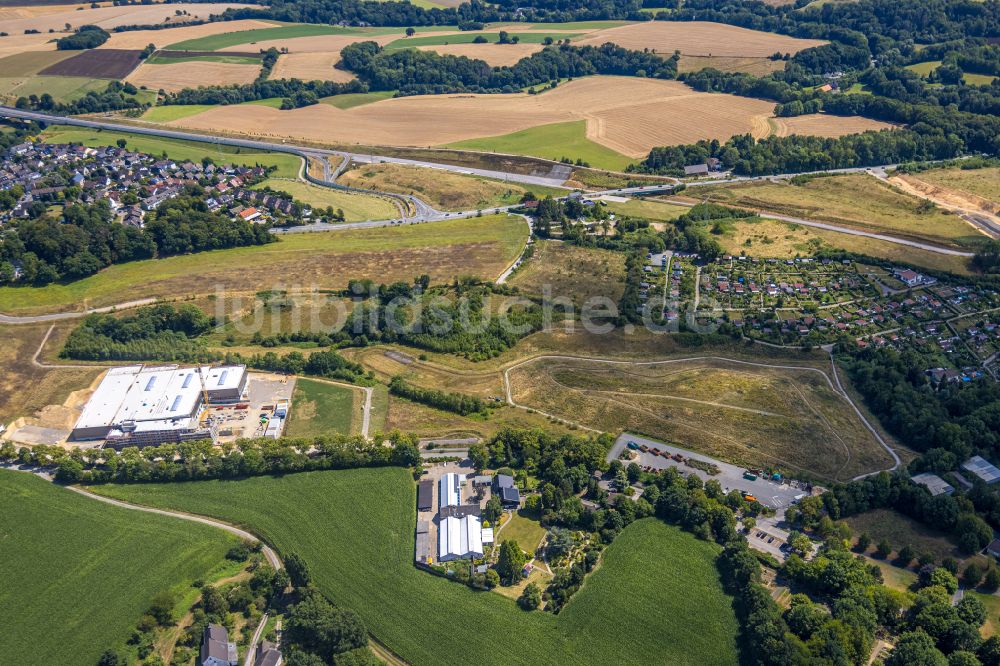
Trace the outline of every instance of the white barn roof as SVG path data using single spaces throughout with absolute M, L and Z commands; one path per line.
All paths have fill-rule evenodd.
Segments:
M 483 556 L 483 546 L 481 522 L 478 516 L 468 515 L 462 518 L 451 517 L 441 520 L 439 527 L 439 560 L 444 561 Z
M 439 484 L 439 507 L 454 506 L 460 505 L 460 487 L 461 481 L 459 475 L 455 473 L 448 473 L 441 478 Z

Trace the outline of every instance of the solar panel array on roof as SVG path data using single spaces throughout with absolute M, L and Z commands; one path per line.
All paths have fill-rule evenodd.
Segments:
M 185 389 L 189 387 L 190 383 L 194 376 L 192 372 L 186 376 L 182 385 L 182 388 L 186 388 Z
M 151 391 L 156 382 L 157 377 L 154 375 L 149 378 L 149 379 L 144 389 L 145 393 Z
M 962 468 L 970 472 L 984 481 L 988 484 L 992 484 L 1000 481 L 1000 470 L 989 462 L 980 456 L 977 455 L 972 457 L 962 464 Z

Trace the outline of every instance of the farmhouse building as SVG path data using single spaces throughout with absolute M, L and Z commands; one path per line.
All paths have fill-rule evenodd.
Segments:
M 690 165 L 684 167 L 684 176 L 691 176 L 708 175 L 709 171 L 709 167 L 707 163 L 701 163 L 703 164 Z
M 274 644 L 267 641 L 260 641 L 256 648 L 253 662 L 254 666 L 281 666 L 283 659 L 281 653 Z
M 204 631 L 199 660 L 200 666 L 238 666 L 237 645 L 229 641 L 227 631 L 222 625 L 209 624 Z
M 505 508 L 517 508 L 520 504 L 520 495 L 512 476 L 499 474 L 494 477 L 494 491 Z

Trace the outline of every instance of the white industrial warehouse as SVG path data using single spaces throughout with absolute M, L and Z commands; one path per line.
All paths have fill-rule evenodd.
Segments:
M 248 378 L 245 366 L 234 366 L 182 368 L 175 365 L 163 366 L 134 365 L 109 369 L 83 410 L 71 434 L 73 440 L 103 440 L 114 447 L 156 445 L 169 442 L 214 438 L 214 432 L 201 425 L 201 413 L 208 404 L 224 404 L 238 402 L 245 392 Z

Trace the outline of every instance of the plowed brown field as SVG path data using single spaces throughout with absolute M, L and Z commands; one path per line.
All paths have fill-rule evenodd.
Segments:
M 777 52 L 793 54 L 801 50 L 827 43 L 821 40 L 802 39 L 723 24 L 697 21 L 688 22 L 651 21 L 597 31 L 572 41 L 578 45 L 599 45 L 609 41 L 625 48 L 638 50 L 651 49 L 668 55 L 677 49 L 686 55 L 742 57 L 767 57 Z

